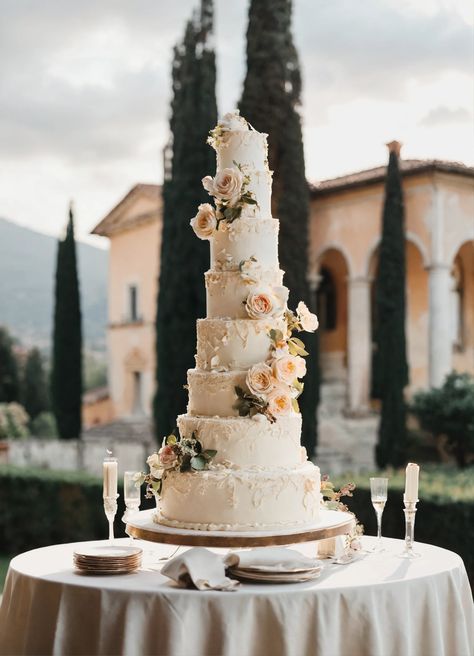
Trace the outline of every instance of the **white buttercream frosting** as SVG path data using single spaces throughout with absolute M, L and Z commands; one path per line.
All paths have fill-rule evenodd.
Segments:
M 320 507 L 320 470 L 309 461 L 291 469 L 251 467 L 244 469 L 235 469 L 217 465 L 207 471 L 182 473 L 170 472 L 167 476 L 156 522 L 187 529 L 240 531 L 279 529 L 283 527 L 296 527 L 314 523 L 319 519 Z
M 222 222 L 218 230 L 214 232 L 210 241 L 211 257 L 211 268 L 215 270 L 238 270 L 240 262 L 254 258 L 263 270 L 278 270 L 278 243 L 279 221 L 275 219 L 265 219 L 257 220 L 250 218 L 241 218 L 233 223 Z
M 283 270 L 262 270 L 259 275 L 259 282 L 251 285 L 241 276 L 239 271 L 208 271 L 205 275 L 207 318 L 230 318 L 241 319 L 248 318 L 248 314 L 244 304 L 250 293 L 263 287 L 281 287 L 283 280 Z
M 246 370 L 253 365 L 269 358 L 272 344 L 268 333 L 272 328 L 283 331 L 286 327 L 286 322 L 282 319 L 249 320 L 201 319 L 197 323 L 197 347 L 196 364 L 198 369 L 222 371 L 239 369 Z
M 286 469 L 301 465 L 307 459 L 306 450 L 300 445 L 301 425 L 301 415 L 297 414 L 278 418 L 274 423 L 262 415 L 256 415 L 252 418 L 248 417 L 223 418 L 219 417 L 201 417 L 185 414 L 178 417 L 178 429 L 182 437 L 190 437 L 194 431 L 198 435 L 204 449 L 215 449 L 217 453 L 213 461 L 215 464 L 230 463 L 237 467 L 279 467 Z

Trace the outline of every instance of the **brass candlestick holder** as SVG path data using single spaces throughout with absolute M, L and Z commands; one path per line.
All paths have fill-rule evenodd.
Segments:
M 405 549 L 400 555 L 401 558 L 411 559 L 419 557 L 421 555 L 414 551 L 414 535 L 415 519 L 417 508 L 416 506 L 418 501 L 406 501 L 404 498 L 404 503 L 405 507 L 404 511 L 405 517 Z

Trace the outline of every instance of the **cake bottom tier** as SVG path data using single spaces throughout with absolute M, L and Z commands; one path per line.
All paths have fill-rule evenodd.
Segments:
M 220 466 L 201 472 L 169 472 L 163 484 L 162 494 L 155 519 L 158 523 L 177 528 L 200 530 L 246 531 L 273 530 L 315 524 L 319 519 L 321 501 L 319 468 L 308 461 L 294 468 L 277 468 L 269 469 L 259 468 L 231 469 Z

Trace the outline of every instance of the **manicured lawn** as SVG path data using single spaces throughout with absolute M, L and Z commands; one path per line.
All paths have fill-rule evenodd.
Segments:
M 8 556 L 0 555 L 0 595 L 3 590 L 4 584 L 4 583 L 6 576 L 10 560 L 11 560 L 11 556 Z

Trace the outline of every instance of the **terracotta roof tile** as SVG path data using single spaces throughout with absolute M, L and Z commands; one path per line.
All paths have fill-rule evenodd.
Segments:
M 161 185 L 139 183 L 135 185 L 103 219 L 99 223 L 90 233 L 102 236 L 108 236 L 136 226 L 146 222 L 158 219 L 161 213 L 162 204 L 161 199 Z M 139 196 L 145 196 L 156 201 L 156 210 L 133 215 L 127 214 L 127 210 L 130 206 Z
M 310 183 L 310 191 L 313 196 L 317 196 L 355 187 L 359 187 L 384 181 L 386 173 L 386 165 L 377 167 L 326 180 L 316 183 Z M 436 171 L 447 172 L 470 177 L 474 177 L 474 168 L 465 165 L 461 163 L 441 160 L 400 159 L 400 165 L 402 176 L 406 176 Z

